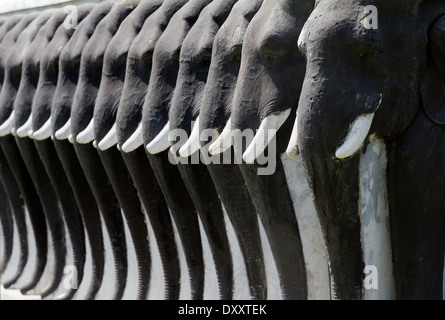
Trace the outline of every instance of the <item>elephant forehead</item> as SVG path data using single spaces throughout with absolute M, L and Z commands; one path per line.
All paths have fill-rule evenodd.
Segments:
M 192 59 L 201 54 L 205 52 L 210 53 L 212 48 L 213 42 L 217 32 L 218 28 L 215 22 L 208 20 L 207 19 L 206 23 L 199 24 L 194 26 L 190 31 L 187 36 L 184 40 L 181 51 L 181 59 L 186 60 Z

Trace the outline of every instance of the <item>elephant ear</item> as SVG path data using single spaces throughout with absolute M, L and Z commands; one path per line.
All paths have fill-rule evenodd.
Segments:
M 445 14 L 438 19 L 434 23 L 430 29 L 428 39 L 428 57 L 426 73 L 424 75 L 421 82 L 421 92 L 422 102 L 427 115 L 436 123 L 440 125 L 445 125 Z

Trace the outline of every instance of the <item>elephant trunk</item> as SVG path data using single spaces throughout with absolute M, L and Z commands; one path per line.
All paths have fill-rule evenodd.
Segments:
M 341 95 L 327 90 L 307 81 L 303 87 L 297 119 L 287 152 L 292 156 L 300 151 L 308 175 L 321 225 L 326 239 L 332 277 L 337 298 L 344 299 L 361 299 L 363 294 L 362 290 L 364 277 L 364 258 L 362 244 L 362 229 L 360 215 L 360 190 L 361 150 L 372 130 L 374 114 L 382 102 L 382 96 L 378 94 L 367 94 Z

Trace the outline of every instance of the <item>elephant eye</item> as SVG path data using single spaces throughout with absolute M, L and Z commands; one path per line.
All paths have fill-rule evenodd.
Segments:
M 175 50 L 171 55 L 171 60 L 170 60 L 172 65 L 179 65 L 180 54 L 180 50 Z
M 236 44 L 238 45 L 234 45 L 230 50 L 230 57 L 232 61 L 237 62 L 241 62 L 242 45 L 240 44 Z
M 203 65 L 208 66 L 210 66 L 211 62 L 211 55 L 209 54 L 204 54 L 203 56 L 202 54 L 200 61 Z
M 280 55 L 275 53 L 272 53 L 268 52 L 270 53 L 263 53 L 262 56 L 264 60 L 270 63 L 272 63 L 280 57 Z
M 235 62 L 239 62 L 237 63 L 241 62 L 241 50 L 234 50 L 231 55 L 232 59 Z
M 284 43 L 279 43 L 281 44 L 277 46 L 275 42 L 270 42 L 263 46 L 259 51 L 260 56 L 266 61 L 270 63 L 274 62 L 280 58 L 285 57 L 290 50 L 290 48 Z

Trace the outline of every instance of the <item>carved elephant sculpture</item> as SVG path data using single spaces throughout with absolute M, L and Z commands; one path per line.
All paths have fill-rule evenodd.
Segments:
M 445 6 L 439 1 L 369 1 L 379 11 L 378 28 L 369 28 L 365 1 L 291 0 L 112 0 L 76 6 L 74 26 L 72 12 L 60 8 L 0 18 L 0 285 L 47 299 L 172 299 L 442 299 L 445 235 L 445 220 L 442 190 L 444 186 L 442 141 L 444 82 L 440 71 L 444 68 Z M 378 268 L 379 289 L 369 288 L 365 279 L 368 265 Z

